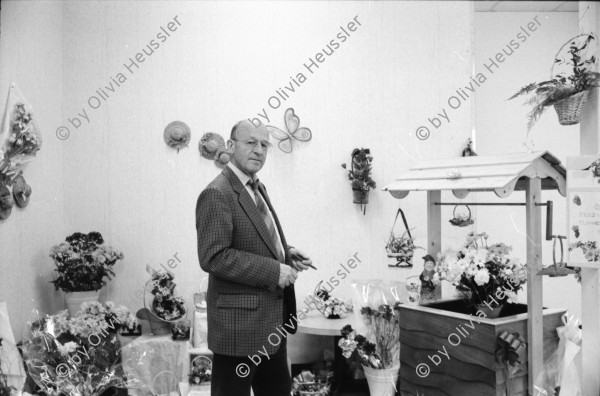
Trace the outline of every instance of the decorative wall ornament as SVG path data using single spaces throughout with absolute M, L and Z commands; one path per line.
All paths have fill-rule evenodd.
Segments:
M 468 211 L 465 213 L 457 212 L 458 205 L 456 205 L 453 211 L 453 218 L 448 221 L 453 225 L 460 227 L 465 227 L 473 224 L 474 222 L 471 211 L 468 205 L 464 205 Z
M 19 175 L 13 183 L 13 195 L 15 202 L 19 207 L 23 208 L 27 206 L 32 192 L 31 187 L 27 183 L 22 175 Z
M 477 156 L 472 147 L 472 139 L 469 139 L 466 147 L 463 149 L 462 153 L 462 157 L 475 156 Z
M 176 148 L 178 152 L 182 147 L 187 147 L 190 141 L 191 135 L 191 131 L 188 125 L 183 122 L 179 121 L 173 121 L 167 125 L 164 131 L 164 139 L 166 144 L 172 148 Z
M 214 160 L 216 165 L 221 168 L 227 165 L 230 160 L 230 152 L 226 149 L 223 148 L 218 150 Z
M 225 144 L 224 138 L 220 134 L 212 132 L 208 132 L 204 134 L 199 143 L 199 150 L 202 157 L 210 160 L 214 160 L 215 165 L 220 168 L 224 167 L 230 160 L 230 153 Z
M 267 125 L 266 127 L 273 138 L 279 141 L 278 144 L 279 149 L 286 153 L 291 153 L 293 150 L 293 140 L 304 142 L 309 142 L 312 138 L 312 132 L 307 127 L 299 127 L 300 122 L 299 117 L 294 114 L 293 108 L 288 108 L 284 113 L 285 130 L 282 130 L 274 126 Z
M 0 184 L 0 220 L 7 219 L 10 215 L 12 211 L 12 207 L 14 206 L 14 201 L 11 194 L 10 190 L 4 185 Z
M 226 148 L 224 138 L 220 134 L 211 132 L 207 132 L 201 137 L 199 144 L 199 150 L 201 155 L 205 158 L 210 160 L 214 160 L 218 151 Z
M 348 177 L 351 182 L 354 198 L 353 203 L 360 204 L 364 215 L 366 211 L 366 205 L 368 202 L 368 194 L 370 189 L 376 188 L 376 182 L 371 177 L 371 162 L 373 158 L 370 154 L 370 149 L 366 148 L 355 148 L 351 154 L 351 165 L 348 171 Z M 341 165 L 344 169 L 348 169 L 345 162 Z

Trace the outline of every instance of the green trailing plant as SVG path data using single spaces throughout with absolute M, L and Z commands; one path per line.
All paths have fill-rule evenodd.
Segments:
M 354 190 L 360 190 L 367 191 L 376 187 L 376 182 L 371 177 L 371 172 L 372 168 L 371 163 L 373 158 L 370 154 L 370 149 L 360 148 L 362 149 L 355 148 L 352 152 L 351 156 L 352 158 L 352 162 L 349 169 L 347 168 L 347 164 L 343 163 L 341 166 L 348 171 L 348 177 L 351 182 L 352 188 Z
M 525 102 L 534 107 L 528 114 L 527 128 L 529 132 L 533 126 L 539 119 L 548 106 L 552 106 L 558 102 L 574 95 L 591 89 L 600 86 L 600 73 L 590 71 L 589 68 L 594 65 L 596 59 L 594 55 L 587 59 L 582 59 L 581 53 L 585 50 L 590 42 L 596 38 L 589 34 L 584 37 L 583 42 L 578 44 L 577 40 L 572 40 L 569 44 L 569 60 L 555 58 L 555 64 L 567 65 L 572 68 L 572 73 L 566 77 L 563 72 L 556 75 L 549 80 L 536 83 L 532 83 L 522 88 L 508 99 L 513 99 L 519 96 L 532 94 L 531 98 Z

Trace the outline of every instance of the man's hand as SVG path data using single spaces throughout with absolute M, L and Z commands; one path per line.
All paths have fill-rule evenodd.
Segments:
M 310 267 L 316 269 L 312 264 L 312 260 L 303 252 L 296 248 L 291 248 L 290 251 L 292 258 L 293 267 L 298 271 L 302 271 L 307 269 Z
M 280 270 L 278 286 L 282 288 L 282 289 L 291 284 L 294 284 L 298 276 L 297 271 L 293 268 L 285 264 L 280 264 Z

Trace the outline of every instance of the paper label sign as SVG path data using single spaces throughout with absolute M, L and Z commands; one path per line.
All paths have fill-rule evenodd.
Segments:
M 567 157 L 567 208 L 568 230 L 567 239 L 569 248 L 567 257 L 569 266 L 600 268 L 600 155 L 590 156 Z

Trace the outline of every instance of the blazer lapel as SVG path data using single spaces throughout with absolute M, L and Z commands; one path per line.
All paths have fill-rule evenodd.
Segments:
M 229 167 L 225 167 L 223 173 L 229 180 L 233 188 L 239 195 L 239 203 L 250 219 L 261 237 L 275 257 L 278 257 L 278 255 L 275 243 L 270 236 L 268 229 L 254 201 L 245 187 Z M 270 204 L 265 197 L 265 201 L 271 210 Z M 279 229 L 279 224 L 276 219 L 277 226 Z M 275 217 L 274 211 L 272 211 L 274 219 Z

